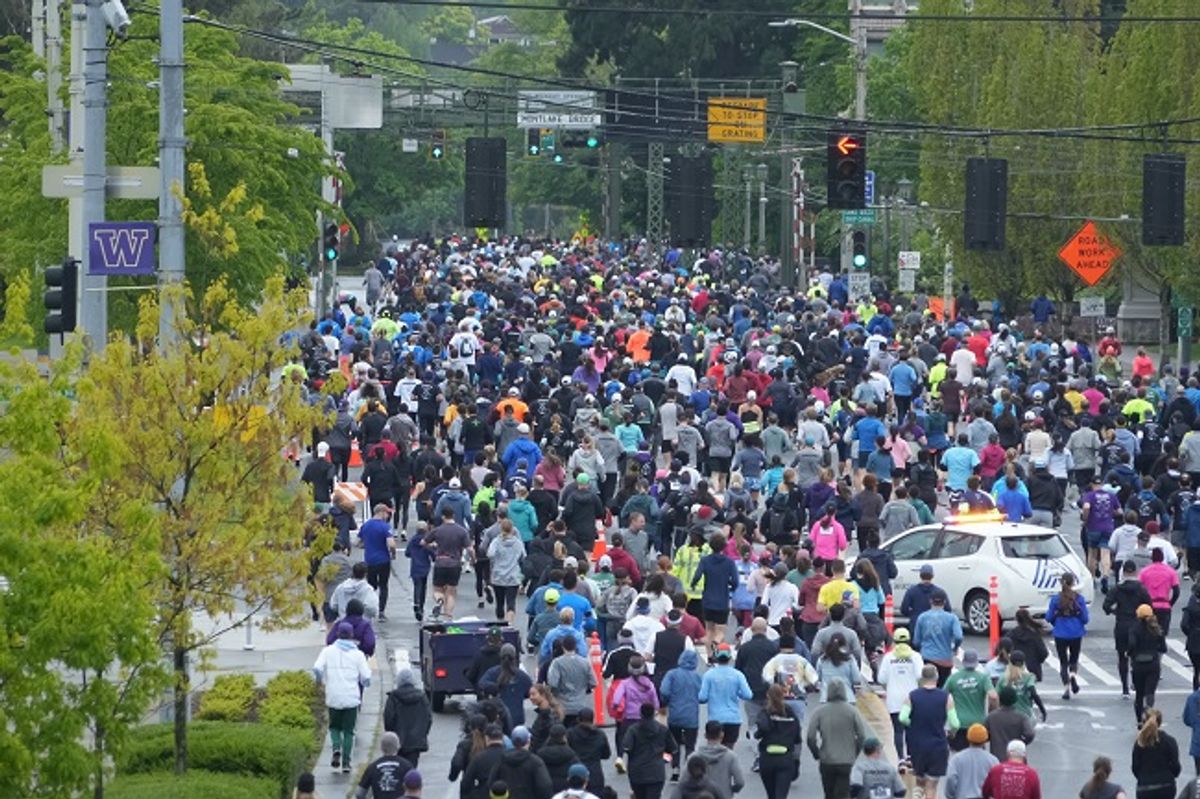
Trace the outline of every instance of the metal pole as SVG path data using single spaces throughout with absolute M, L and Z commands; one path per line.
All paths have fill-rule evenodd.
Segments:
M 83 109 L 85 120 L 83 155 L 82 226 L 85 241 L 81 253 L 83 266 L 80 323 L 93 348 L 98 352 L 104 348 L 107 336 L 107 279 L 102 276 L 90 276 L 90 247 L 87 242 L 89 225 L 105 221 L 106 170 L 106 149 L 107 27 L 102 11 L 103 0 L 87 0 L 83 60 Z
M 743 240 L 743 249 L 748 253 L 751 249 L 751 237 L 752 213 L 751 208 L 752 204 L 753 176 L 748 167 L 743 169 L 743 177 L 745 185 L 744 233 Z
M 606 169 L 607 179 L 607 200 L 605 224 L 605 236 L 610 241 L 615 241 L 620 237 L 621 223 L 621 170 L 622 146 L 616 142 L 609 142 L 604 146 L 607 159 Z
M 663 202 L 665 159 L 664 144 L 660 141 L 648 144 L 647 183 L 647 237 L 652 253 L 657 257 L 661 252 L 660 248 L 663 236 L 663 217 L 664 211 Z
M 159 205 L 159 282 L 164 289 L 182 283 L 185 277 L 185 253 L 181 198 L 175 193 L 182 192 L 185 184 L 184 85 L 183 41 L 184 33 L 182 0 L 160 0 L 160 107 L 159 156 L 160 178 Z M 176 339 L 175 317 L 178 311 L 167 292 L 161 295 L 159 338 L 164 347 Z
M 333 221 L 333 217 L 326 217 L 322 212 L 317 219 L 318 254 L 322 265 L 315 295 L 315 314 L 319 320 L 326 311 L 331 311 L 336 305 L 337 260 L 330 261 L 325 258 L 323 240 L 325 225 Z M 321 93 L 320 133 L 327 157 L 333 159 L 333 129 L 326 94 L 326 89 L 323 84 Z M 325 177 L 322 184 L 323 199 L 330 204 L 335 200 L 333 178 Z
M 759 207 L 758 216 L 758 249 L 761 254 L 766 255 L 766 212 L 768 203 L 768 199 L 766 193 L 766 185 L 768 173 L 768 169 L 766 163 L 760 163 L 758 167 L 759 189 L 759 196 L 758 203 Z
M 83 145 L 86 122 L 83 106 L 84 80 L 83 72 L 84 30 L 87 13 L 85 0 L 74 0 L 71 6 L 70 31 L 70 60 L 69 91 L 70 109 L 68 135 L 68 154 L 71 165 L 82 171 Z M 87 249 L 86 228 L 83 222 L 83 202 L 81 194 L 76 193 L 68 198 L 68 251 L 71 256 L 81 261 Z M 62 350 L 56 337 L 50 336 L 50 355 L 52 359 L 60 358 Z M 82 299 L 77 302 L 77 319 L 81 319 Z
M 852 35 L 855 41 L 855 120 L 866 120 L 867 70 L 867 38 L 866 27 L 862 23 L 863 0 L 851 0 L 851 9 L 852 13 L 851 22 Z
M 61 96 L 62 82 L 62 29 L 61 0 L 46 0 L 46 51 L 48 110 L 52 152 L 57 153 L 62 151 L 64 143 L 64 110 Z
M 31 42 L 34 53 L 40 58 L 44 58 L 46 54 L 46 0 L 32 0 L 31 9 Z
M 796 85 L 798 78 L 798 63 L 791 61 L 785 61 L 780 63 L 781 73 L 781 122 L 779 126 L 780 156 L 780 186 L 784 189 L 780 196 L 787 199 L 780 203 L 780 232 L 779 236 L 780 248 L 780 273 L 782 285 L 788 288 L 796 287 L 796 279 L 794 233 L 792 216 L 794 212 L 793 206 L 794 200 L 792 166 L 792 156 L 789 152 L 789 97 L 799 91 Z

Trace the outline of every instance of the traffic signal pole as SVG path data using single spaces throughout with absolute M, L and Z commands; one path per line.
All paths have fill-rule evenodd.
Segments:
M 83 48 L 81 57 L 83 78 L 82 99 L 84 127 L 82 145 L 83 186 L 79 229 L 73 231 L 72 247 L 84 265 L 81 276 L 80 325 L 94 351 L 103 350 L 107 337 L 107 277 L 89 275 L 91 258 L 88 231 L 91 224 L 106 221 L 105 203 L 107 178 L 106 144 L 107 27 L 102 10 L 103 0 L 87 0 L 73 4 L 73 15 L 83 17 Z
M 159 283 L 164 288 L 183 283 L 185 275 L 185 235 L 182 220 L 182 200 L 175 192 L 182 192 L 185 182 L 185 152 L 184 115 L 183 0 L 160 0 L 160 105 L 159 156 L 160 178 L 159 205 Z M 174 341 L 176 334 L 175 321 L 176 309 L 168 292 L 160 295 L 160 345 L 165 346 Z

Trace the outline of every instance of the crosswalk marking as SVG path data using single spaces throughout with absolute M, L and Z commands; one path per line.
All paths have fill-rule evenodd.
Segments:
M 1061 669 L 1061 663 L 1054 654 L 1049 654 L 1045 663 L 1049 668 L 1047 673 L 1052 676 L 1059 674 Z M 1077 676 L 1077 682 L 1081 688 L 1089 686 L 1089 682 L 1080 672 Z M 1080 664 L 1083 665 L 1083 658 L 1081 654 L 1080 660 Z
M 1186 668 L 1167 655 L 1164 655 L 1162 659 L 1166 666 L 1182 677 L 1191 684 L 1193 674 L 1189 664 Z M 1187 662 L 1189 657 L 1184 646 L 1180 641 L 1168 638 L 1167 641 L 1168 649 L 1177 653 Z
M 1116 677 L 1103 670 L 1099 665 L 1089 657 L 1081 652 L 1079 659 L 1079 664 L 1082 669 L 1087 669 L 1089 673 L 1095 675 L 1096 678 L 1105 685 L 1111 687 L 1120 685 L 1120 680 Z

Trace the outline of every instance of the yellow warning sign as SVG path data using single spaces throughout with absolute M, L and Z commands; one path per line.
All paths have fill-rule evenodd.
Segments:
M 764 143 L 766 135 L 766 98 L 727 97 L 709 98 L 707 108 L 707 139 L 712 142 L 731 143 Z

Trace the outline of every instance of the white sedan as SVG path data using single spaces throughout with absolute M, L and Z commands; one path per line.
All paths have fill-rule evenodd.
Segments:
M 1000 619 L 1012 619 L 1020 607 L 1027 607 L 1034 616 L 1044 615 L 1050 597 L 1058 591 L 1061 574 L 1069 572 L 1077 576 L 1077 591 L 1091 604 L 1093 597 L 1093 581 L 1086 578 L 1086 565 L 1056 530 L 1032 525 L 1007 522 L 990 515 L 979 517 L 951 517 L 942 523 L 913 528 L 883 543 L 896 562 L 899 576 L 891 581 L 895 608 L 898 615 L 906 590 L 920 581 L 919 572 L 926 563 L 934 569 L 933 582 L 948 594 L 950 608 L 961 617 L 966 632 L 985 635 L 989 630 L 990 616 L 989 584 L 992 576 L 997 577 Z

